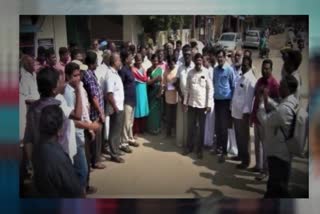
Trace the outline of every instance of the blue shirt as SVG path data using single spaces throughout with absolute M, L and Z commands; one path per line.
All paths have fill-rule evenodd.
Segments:
M 135 107 L 136 103 L 136 97 L 135 78 L 130 68 L 126 65 L 122 67 L 119 73 L 120 76 L 122 80 L 124 88 L 125 99 L 124 103 L 133 107 Z
M 222 68 L 218 66 L 214 68 L 214 77 L 213 81 L 214 87 L 214 99 L 219 100 L 231 100 L 232 98 L 235 86 L 234 76 L 232 67 L 226 64 L 224 64 Z

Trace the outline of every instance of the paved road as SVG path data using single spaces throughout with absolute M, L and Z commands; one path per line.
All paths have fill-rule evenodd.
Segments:
M 281 57 L 280 50 L 284 45 L 285 43 L 285 34 L 280 34 L 276 35 L 270 36 L 269 44 L 271 49 L 269 57 L 273 62 L 274 63 L 273 68 L 273 73 L 276 79 L 280 81 L 281 75 L 281 71 L 283 63 L 283 61 Z M 308 48 L 306 47 L 303 51 L 302 53 L 303 59 L 301 66 L 300 65 L 299 69 L 302 79 L 302 84 L 301 93 L 303 97 L 307 97 L 307 96 L 309 92 L 309 81 L 308 74 L 309 76 L 308 67 Z M 263 59 L 261 59 L 258 55 L 258 50 L 254 49 L 250 49 L 253 51 L 253 64 L 259 72 L 258 73 L 259 77 L 261 77 L 261 67 Z
M 261 198 L 266 188 L 266 181 L 258 182 L 254 180 L 254 174 L 244 171 L 236 170 L 236 162 L 228 161 L 222 165 L 217 162 L 217 157 L 205 152 L 204 159 L 200 161 L 195 158 L 195 155 L 183 156 L 180 154 L 181 148 L 176 147 L 173 138 L 169 139 L 165 139 L 163 135 L 157 136 L 145 135 L 137 140 L 142 145 L 138 148 L 134 148 L 134 152 L 124 157 L 126 163 L 122 164 L 118 164 L 106 161 L 107 168 L 103 170 L 96 170 L 92 172 L 91 179 L 91 183 L 99 188 L 96 194 L 88 197 L 101 198 L 179 198 L 212 197 L 218 198 L 222 197 L 239 198 Z M 295 159 L 293 163 L 292 175 L 290 187 L 293 194 L 297 197 L 308 197 L 308 159 Z M 274 63 L 274 75 L 279 81 L 282 62 L 280 56 L 279 49 L 273 49 L 282 47 L 281 43 L 284 39 L 284 35 L 278 35 L 271 38 L 270 42 L 272 47 L 270 57 Z M 303 55 L 304 60 L 300 69 L 302 74 L 303 84 L 303 93 L 307 94 L 307 50 L 304 50 Z M 258 58 L 258 52 L 254 50 L 254 65 L 259 71 L 261 66 L 262 60 Z M 251 150 L 252 166 L 255 162 L 254 153 L 254 147 L 252 143 Z M 251 142 L 253 142 L 253 133 L 251 129 Z

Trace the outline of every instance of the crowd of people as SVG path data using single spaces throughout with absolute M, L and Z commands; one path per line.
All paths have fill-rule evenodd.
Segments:
M 240 163 L 236 166 L 240 170 L 249 170 L 257 174 L 256 179 L 262 180 L 269 176 L 266 197 L 288 197 L 288 182 L 292 157 L 285 145 L 285 138 L 278 129 L 290 136 L 295 115 L 290 111 L 299 105 L 299 87 L 301 83 L 298 70 L 302 60 L 301 52 L 289 49 L 282 52 L 284 62 L 280 84 L 272 74 L 273 66 L 272 60 L 266 59 L 262 62 L 261 69 L 262 78 L 256 79 L 258 69 L 253 67 L 251 50 L 237 50 L 229 57 L 224 50 L 206 46 L 203 50 L 197 50 L 196 46 L 188 44 L 182 45 L 181 41 L 170 41 L 162 47 L 155 50 L 151 47 L 137 47 L 129 42 L 118 49 L 114 43 L 108 43 L 106 49 L 101 50 L 101 43 L 95 38 L 90 49 L 85 52 L 76 46 L 64 47 L 59 48 L 59 62 L 53 49 L 38 48 L 37 59 L 27 55 L 21 55 L 20 84 L 20 135 L 26 156 L 26 165 L 33 167 L 33 179 L 37 190 L 42 197 L 84 197 L 97 191 L 89 182 L 91 169 L 103 169 L 107 166 L 101 162 L 107 154 L 113 162 L 124 163 L 123 155 L 134 152 L 131 147 L 140 147 L 136 137 L 146 134 L 159 135 L 163 129 L 168 138 L 175 137 L 177 146 L 181 148 L 182 156 L 195 152 L 198 159 L 203 159 L 203 151 L 207 146 L 216 154 L 221 165 L 228 157 L 229 147 L 235 147 L 236 155 L 230 158 Z M 248 168 L 250 164 L 250 127 L 254 128 L 256 163 L 254 168 Z M 230 129 L 234 130 L 236 143 L 228 146 L 228 135 Z

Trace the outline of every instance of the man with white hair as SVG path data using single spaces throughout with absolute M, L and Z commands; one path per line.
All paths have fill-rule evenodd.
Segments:
M 100 87 L 102 90 L 104 96 L 107 94 L 106 89 L 106 84 L 109 74 L 111 70 L 110 63 L 111 51 L 109 50 L 105 50 L 102 57 L 103 59 L 102 63 L 99 65 L 98 66 L 96 71 L 95 74 L 98 80 L 98 83 Z M 108 147 L 106 142 L 108 141 L 109 135 L 110 119 L 109 115 L 106 114 L 105 117 L 105 122 L 103 127 L 102 140 L 103 138 L 102 147 L 102 153 L 108 153 L 107 151 L 107 147 Z M 105 105 L 105 111 L 107 110 L 106 107 L 106 102 Z
M 234 81 L 236 87 L 237 83 L 238 82 L 242 75 L 241 64 L 242 64 L 243 54 L 241 50 L 237 50 L 233 52 L 232 62 L 233 62 L 231 66 L 233 68 L 234 76 Z M 238 149 L 235 134 L 234 123 L 231 129 L 230 127 L 228 130 L 228 145 L 227 147 L 230 154 L 234 155 L 236 156 L 231 159 L 233 160 L 239 160 L 238 156 Z
M 110 117 L 110 122 L 113 126 L 110 126 L 110 138 L 108 142 L 110 151 L 111 160 L 118 163 L 124 163 L 124 159 L 120 158 L 120 146 L 121 134 L 123 129 L 124 107 L 124 99 L 125 99 L 123 82 L 118 72 L 119 72 L 122 65 L 120 55 L 116 53 L 112 53 L 110 60 L 110 65 L 111 69 L 108 76 L 106 80 L 106 94 L 105 94 L 107 106 L 108 114 Z
M 101 88 L 104 93 L 104 88 L 106 76 L 108 72 L 111 68 L 110 67 L 110 60 L 111 52 L 109 50 L 105 50 L 107 51 L 104 51 L 103 56 L 102 54 L 103 59 L 101 64 L 99 65 L 98 66 L 95 74 L 98 80 L 98 82 Z
M 234 71 L 235 79 L 235 86 L 238 80 L 241 76 L 242 74 L 241 67 L 243 55 L 241 50 L 238 50 L 234 51 L 234 58 L 233 62 L 232 67 Z
M 26 103 L 30 102 L 31 100 L 35 100 L 39 99 L 40 96 L 38 90 L 36 78 L 35 67 L 34 65 L 35 63 L 34 59 L 30 56 L 26 55 L 22 57 L 21 62 L 20 74 L 19 91 L 19 96 L 20 108 L 19 106 L 20 114 L 20 139 L 22 139 L 24 134 L 25 126 L 25 120 L 27 109 Z

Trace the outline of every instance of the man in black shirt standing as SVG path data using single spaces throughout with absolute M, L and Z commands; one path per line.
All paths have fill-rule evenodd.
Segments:
M 34 180 L 35 185 L 40 197 L 53 198 L 51 197 L 68 198 L 77 198 L 84 197 L 84 191 L 80 184 L 79 178 L 77 176 L 71 161 L 67 153 L 65 153 L 62 147 L 58 142 L 58 138 L 62 133 L 63 117 L 63 113 L 61 109 L 58 105 L 49 105 L 42 110 L 39 123 L 39 130 L 40 132 L 39 143 L 35 145 L 33 152 Z

